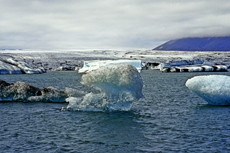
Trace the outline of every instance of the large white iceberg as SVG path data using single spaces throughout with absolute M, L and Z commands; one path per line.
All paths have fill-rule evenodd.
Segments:
M 122 64 L 129 64 L 135 67 L 138 71 L 139 72 L 141 72 L 142 67 L 141 60 L 95 60 L 91 61 L 84 61 L 84 65 L 83 68 L 79 69 L 78 72 L 81 73 L 86 73 L 99 68 L 106 65 Z
M 209 104 L 214 105 L 230 105 L 230 78 L 229 76 L 221 75 L 209 75 L 207 76 L 197 76 L 187 80 L 186 85 L 190 90 L 198 95 L 208 102 Z
M 101 92 L 99 93 L 89 93 L 82 97 L 70 97 L 65 100 L 70 103 L 66 108 L 72 110 L 89 111 L 126 111 L 130 110 L 133 102 L 138 100 L 143 97 L 142 91 L 143 83 L 142 79 L 140 74 L 134 66 L 126 64 L 116 64 L 114 65 L 109 65 L 101 67 L 100 68 L 83 75 L 81 83 L 97 89 Z

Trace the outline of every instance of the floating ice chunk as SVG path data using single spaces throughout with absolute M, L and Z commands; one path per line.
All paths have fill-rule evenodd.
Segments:
M 192 67 L 186 67 L 188 70 L 188 72 L 202 72 L 203 70 L 203 68 L 201 67 L 196 66 Z
M 214 105 L 230 105 L 230 78 L 229 76 L 219 75 L 210 75 L 208 76 L 197 76 L 187 80 L 186 85 L 190 90 L 198 95 L 208 102 L 209 104 Z
M 215 71 L 219 72 L 220 71 L 228 71 L 228 67 L 224 65 L 215 65 L 213 66 L 214 70 Z
M 203 68 L 202 67 L 194 66 L 192 67 L 182 67 L 180 68 L 180 72 L 202 72 L 203 70 Z
M 79 69 L 78 73 L 87 73 L 93 70 L 95 70 L 101 67 L 102 66 L 108 65 L 121 64 L 129 64 L 135 67 L 138 71 L 139 72 L 141 72 L 142 67 L 141 60 L 96 60 L 92 61 L 84 61 L 84 65 L 83 68 Z
M 210 72 L 214 71 L 214 68 L 211 66 L 202 66 L 203 70 L 203 71 Z
M 65 100 L 68 96 L 66 92 L 60 91 L 57 90 L 52 87 L 48 87 L 41 89 L 38 88 L 26 83 L 18 81 L 13 84 L 8 83 L 2 80 L 0 80 L 0 101 L 8 101 L 27 102 L 65 102 Z M 75 90 L 75 94 L 76 96 L 76 92 Z
M 72 110 L 93 111 L 97 110 L 104 111 L 126 111 L 130 110 L 133 102 L 138 100 L 143 97 L 142 91 L 143 83 L 142 79 L 140 74 L 134 66 L 126 64 L 115 64 L 113 65 L 109 65 L 101 67 L 98 69 L 90 72 L 82 76 L 82 80 L 81 83 L 98 89 L 101 93 L 96 94 L 92 93 L 86 94 L 82 99 L 71 97 L 65 100 L 70 103 L 67 108 Z
M 31 96 L 37 96 L 41 94 L 40 89 L 29 84 L 22 82 L 19 81 L 13 84 L 6 83 L 5 81 L 0 80 L 0 101 L 16 101 L 27 102 L 27 99 Z

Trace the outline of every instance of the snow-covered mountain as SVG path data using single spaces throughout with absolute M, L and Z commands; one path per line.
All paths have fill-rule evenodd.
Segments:
M 180 51 L 230 51 L 230 36 L 226 36 L 228 37 L 206 37 L 200 38 L 196 37 L 192 38 L 185 38 L 173 40 L 171 40 L 153 49 L 154 50 L 161 50 Z

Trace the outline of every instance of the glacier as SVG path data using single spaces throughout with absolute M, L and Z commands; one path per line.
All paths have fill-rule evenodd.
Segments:
M 21 69 L 22 72 L 26 74 L 41 74 L 46 72 L 44 68 L 40 68 L 34 69 L 30 67 L 27 63 L 23 62 L 18 62 L 12 59 L 6 59 L 5 62 L 13 65 L 19 67 L 17 68 Z
M 141 72 L 142 68 L 141 60 L 95 60 L 91 61 L 84 61 L 84 63 L 83 68 L 79 69 L 78 72 L 81 73 L 86 73 L 99 68 L 102 66 L 108 65 L 119 64 L 129 64 L 133 66 L 140 72 Z
M 229 76 L 221 75 L 209 75 L 205 76 L 197 76 L 187 80 L 186 84 L 185 84 L 190 90 L 196 94 L 201 97 L 210 104 L 213 105 L 230 105 L 230 78 Z
M 217 51 L 209 52 L 195 52 L 177 51 L 137 50 L 115 51 L 117 50 L 103 50 L 73 51 L 41 51 L 35 50 L 21 51 L 5 50 L 0 52 L 0 74 L 19 74 L 23 73 L 32 74 L 36 73 L 37 74 L 42 72 L 44 73 L 47 71 L 66 71 L 64 70 L 78 71 L 78 69 L 82 68 L 85 62 L 98 60 L 105 61 L 117 61 L 126 60 L 129 62 L 133 60 L 136 61 L 141 61 L 145 70 L 147 66 L 150 69 L 160 69 L 163 67 L 174 67 L 190 65 L 199 66 L 206 65 L 210 66 L 223 65 L 228 68 L 230 68 L 230 52 L 221 52 Z M 139 71 L 141 68 L 141 64 L 139 64 Z M 214 71 L 218 71 L 218 69 L 214 68 Z M 15 72 L 15 68 L 18 69 Z
M 88 86 L 92 87 L 100 91 L 99 93 L 88 93 L 82 97 L 70 97 L 65 100 L 70 103 L 67 107 L 68 110 L 81 111 L 128 111 L 131 109 L 133 102 L 138 101 L 139 99 L 144 97 L 142 93 L 143 81 L 140 74 L 134 66 L 127 64 L 115 64 L 103 66 L 98 69 L 89 72 L 83 75 L 82 78 L 81 83 Z
M 6 62 L 0 61 L 0 74 L 22 74 L 22 73 L 21 69 L 13 65 L 5 63 Z

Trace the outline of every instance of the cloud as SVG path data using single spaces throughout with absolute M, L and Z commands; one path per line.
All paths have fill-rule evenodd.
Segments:
M 42 49 L 57 49 L 102 48 L 106 49 L 129 48 L 153 48 L 163 42 L 172 39 L 184 37 L 225 36 L 230 34 L 229 22 L 230 14 L 230 1 L 224 0 L 196 0 L 192 1 L 188 0 L 144 0 L 112 0 L 108 1 L 96 0 L 86 0 L 82 1 L 78 0 L 35 0 L 31 1 L 23 0 L 0 0 L 0 48 Z

